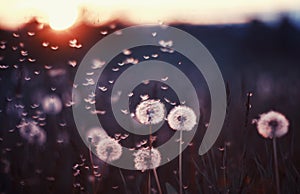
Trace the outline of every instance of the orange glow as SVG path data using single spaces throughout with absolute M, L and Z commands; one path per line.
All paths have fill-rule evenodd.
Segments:
M 162 22 L 166 24 L 174 22 L 179 22 L 197 24 L 210 24 L 233 23 L 239 23 L 247 21 L 248 18 L 258 14 L 274 14 L 286 11 L 299 11 L 300 1 L 292 0 L 250 0 L 252 1 L 239 0 L 162 0 L 143 1 L 139 0 L 53 0 L 49 1 L 31 0 L 0 0 L 0 28 L 15 29 L 25 24 L 33 18 L 37 19 L 39 23 L 49 24 L 52 29 L 57 30 L 64 30 L 79 22 L 83 22 L 94 25 L 102 25 L 110 21 L 117 20 L 124 22 L 129 22 L 137 24 L 154 23 L 158 23 Z

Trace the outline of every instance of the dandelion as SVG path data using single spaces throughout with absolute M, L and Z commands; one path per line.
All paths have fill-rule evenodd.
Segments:
M 179 106 L 174 107 L 170 112 L 167 118 L 169 126 L 173 129 L 176 130 L 189 131 L 193 129 L 193 128 L 196 124 L 196 118 L 197 118 L 194 112 L 191 108 L 188 107 L 183 105 L 179 105 Z
M 257 122 L 257 129 L 260 135 L 261 135 L 265 138 L 268 138 L 273 139 L 273 144 L 274 162 L 276 185 L 277 194 L 280 194 L 280 184 L 278 168 L 278 160 L 277 153 L 276 138 L 281 137 L 287 133 L 288 132 L 289 122 L 283 114 L 274 111 L 270 111 L 270 112 L 262 114 L 261 114 L 259 119 Z
M 288 131 L 289 123 L 285 116 L 282 114 L 274 111 L 270 111 L 270 112 L 262 114 L 261 114 L 259 119 L 257 122 L 257 127 L 258 133 L 264 137 L 264 138 L 268 138 L 272 139 L 274 137 L 281 137 L 287 133 Z
M 57 95 L 51 95 L 44 97 L 44 99 L 42 101 L 42 106 L 44 111 L 49 114 L 53 114 L 53 115 L 57 114 L 61 111 L 62 107 L 62 103 L 60 99 Z
M 135 158 L 134 159 L 135 167 L 137 170 L 141 170 L 143 172 L 148 169 L 153 169 L 153 171 L 158 189 L 159 193 L 160 194 L 162 194 L 162 190 L 160 184 L 158 176 L 156 169 L 160 164 L 161 162 L 161 156 L 160 152 L 156 149 L 151 147 L 146 147 L 148 148 L 142 148 L 133 154 Z M 149 170 L 148 177 L 148 193 L 150 194 L 151 192 L 151 177 L 150 172 Z
M 29 120 L 24 120 L 17 126 L 19 129 L 20 135 L 30 143 L 36 143 L 40 145 L 44 144 L 46 141 L 46 133 L 43 129 L 38 126 L 36 122 Z
M 153 124 L 157 124 L 164 120 L 165 114 L 165 108 L 164 104 L 159 101 L 161 100 L 155 100 L 152 99 L 143 101 L 137 106 L 136 111 L 136 116 L 139 122 L 146 125 Z
M 194 112 L 191 108 L 188 107 L 183 105 L 179 105 L 179 106 L 174 107 L 170 112 L 167 118 L 169 126 L 174 130 L 176 130 L 180 131 L 179 152 L 179 168 L 178 172 L 179 176 L 179 193 L 182 194 L 183 183 L 182 182 L 182 141 L 183 143 L 182 136 L 182 132 L 185 131 L 191 131 L 196 124 L 196 120 L 197 118 Z
M 161 155 L 159 151 L 157 149 L 153 148 L 142 148 L 135 152 L 134 155 L 135 159 L 134 157 L 135 168 L 138 170 L 144 171 L 148 169 L 152 169 L 156 168 L 160 165 L 161 159 Z
M 89 129 L 86 135 L 86 139 L 93 145 L 97 145 L 100 141 L 106 138 L 108 138 L 108 136 L 104 129 L 98 127 L 94 127 L 94 128 Z
M 96 151 L 98 156 L 101 160 L 109 162 L 117 160 L 121 157 L 122 153 L 122 147 L 118 142 L 118 141 L 112 138 L 105 138 L 99 142 L 96 148 Z

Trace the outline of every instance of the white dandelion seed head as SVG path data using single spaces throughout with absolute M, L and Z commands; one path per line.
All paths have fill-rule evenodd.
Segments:
M 62 109 L 62 103 L 60 98 L 56 95 L 50 95 L 45 97 L 44 97 L 42 101 L 42 105 L 43 109 L 45 112 L 45 113 L 50 114 L 58 114 Z
M 105 131 L 105 130 L 99 127 L 96 127 L 89 129 L 86 134 L 86 138 L 88 142 L 94 145 L 96 145 L 102 140 L 109 137 Z
M 183 105 L 180 105 L 173 108 L 168 115 L 167 120 L 170 127 L 175 130 L 189 131 L 193 129 L 193 128 L 197 123 L 197 118 L 195 113 L 192 109 L 188 107 Z
M 164 120 L 165 114 L 165 108 L 164 104 L 159 101 L 161 100 L 157 100 L 152 99 L 143 101 L 137 106 L 135 114 L 139 122 L 146 125 L 153 124 L 157 124 Z
M 96 149 L 97 155 L 102 161 L 109 162 L 117 160 L 121 157 L 122 153 L 122 147 L 117 140 L 116 140 L 112 138 L 105 138 L 98 143 Z
M 40 145 L 43 145 L 46 141 L 47 136 L 45 131 L 37 125 L 37 123 L 31 120 L 22 120 L 20 124 L 18 126 L 21 137 L 25 139 L 30 143 L 36 143 Z
M 288 132 L 289 122 L 286 117 L 282 114 L 278 112 L 273 111 L 269 111 L 271 112 L 265 113 L 260 115 L 260 117 L 257 122 L 257 127 L 258 133 L 264 137 L 265 138 L 271 138 L 271 140 L 274 136 L 277 137 L 281 137 L 287 133 Z
M 161 161 L 161 156 L 160 152 L 156 149 L 155 148 L 151 148 L 151 151 L 149 147 L 147 148 L 142 148 L 133 154 L 135 158 L 134 157 L 135 168 L 138 170 L 144 171 L 148 169 L 152 169 L 156 168 L 160 165 Z

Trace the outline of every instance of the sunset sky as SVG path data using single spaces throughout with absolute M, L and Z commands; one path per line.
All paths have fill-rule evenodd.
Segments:
M 288 12 L 295 13 L 300 10 L 300 0 L 253 0 L 249 1 L 241 0 L 184 0 L 154 0 L 150 1 L 130 0 L 111 0 L 107 1 L 91 0 L 80 0 L 66 1 L 56 0 L 50 1 L 28 0 L 1 0 L 0 13 L 0 25 L 2 28 L 11 29 L 18 27 L 35 17 L 39 22 L 49 24 L 54 28 L 63 29 L 83 21 L 90 24 L 97 25 L 103 24 L 108 21 L 114 20 L 127 21 L 138 24 L 143 23 L 152 23 L 165 22 L 163 23 L 180 22 L 199 24 L 238 23 L 247 21 L 248 19 L 258 15 L 264 19 L 272 19 L 277 14 L 283 12 Z

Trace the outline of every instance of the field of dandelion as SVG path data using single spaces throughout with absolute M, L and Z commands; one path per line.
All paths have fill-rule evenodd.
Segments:
M 12 194 L 27 193 L 157 193 L 183 193 L 187 194 L 200 193 L 300 193 L 300 161 L 298 137 L 300 137 L 299 127 L 300 67 L 300 29 L 296 27 L 286 18 L 282 18 L 277 24 L 266 24 L 256 20 L 246 24 L 211 26 L 173 25 L 198 38 L 213 55 L 223 75 L 226 86 L 227 100 L 226 118 L 221 133 L 211 149 L 200 157 L 198 150 L 209 123 L 211 102 L 208 88 L 202 75 L 194 69 L 187 59 L 178 60 L 170 50 L 152 47 L 144 47 L 125 50 L 113 59 L 99 80 L 92 79 L 94 73 L 87 74 L 86 85 L 97 84 L 97 91 L 84 99 L 73 90 L 77 87 L 73 80 L 80 62 L 91 47 L 98 41 L 112 33 L 127 26 L 123 24 L 113 23 L 102 27 L 76 26 L 68 32 L 57 32 L 33 22 L 15 31 L 0 30 L 0 193 Z M 173 64 L 190 78 L 199 96 L 200 111 L 179 101 L 175 91 L 164 82 L 168 77 L 162 77 L 160 81 L 145 80 L 129 94 L 129 109 L 120 110 L 121 114 L 128 115 L 151 131 L 151 125 L 162 123 L 161 129 L 148 135 L 140 135 L 132 134 L 122 128 L 116 121 L 112 113 L 111 104 L 119 99 L 118 94 L 112 96 L 111 89 L 118 76 L 129 67 L 150 58 L 163 60 Z M 197 123 L 196 135 L 179 156 L 164 165 L 160 165 L 163 155 L 156 148 L 169 140 L 177 130 L 181 135 L 189 132 Z M 84 137 L 88 144 L 83 141 L 74 122 L 72 108 L 80 101 L 85 101 L 87 110 L 98 116 L 104 128 L 83 126 Z M 134 151 L 132 163 L 136 170 L 123 169 L 109 164 L 113 161 L 117 161 L 123 154 L 123 146 Z M 90 69 L 102 68 L 104 62 L 96 59 Z M 180 151 L 182 142 L 180 138 L 175 141 L 175 149 Z M 98 110 L 90 109 L 94 103 Z M 166 41 L 162 46 L 171 43 Z

